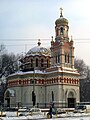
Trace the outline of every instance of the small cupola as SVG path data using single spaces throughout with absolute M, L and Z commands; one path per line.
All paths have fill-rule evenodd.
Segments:
M 56 37 L 56 41 L 60 41 L 62 37 L 65 39 L 66 42 L 68 39 L 68 29 L 69 31 L 68 20 L 67 19 L 63 17 L 62 10 L 64 9 L 60 8 L 60 18 L 58 18 L 55 22 L 55 27 Z

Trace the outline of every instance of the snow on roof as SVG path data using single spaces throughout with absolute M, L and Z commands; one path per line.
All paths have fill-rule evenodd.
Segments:
M 68 73 L 75 74 L 79 75 L 79 73 L 74 71 L 69 71 L 63 70 L 63 73 Z M 58 72 L 62 72 L 62 70 L 57 70 L 53 71 L 47 72 L 47 74 Z
M 49 56 L 50 53 L 48 49 L 41 46 L 36 46 L 32 48 L 27 52 L 26 56 L 29 55 L 43 55 L 41 54 L 46 55 L 48 54 Z
M 48 72 L 46 73 L 48 74 L 56 72 L 61 72 L 68 73 L 80 75 L 79 74 L 77 70 L 77 69 L 74 68 L 72 69 L 73 68 L 61 67 L 57 65 L 58 66 L 55 65 L 47 69 L 58 67 L 56 68 L 60 68 L 60 69 Z
M 45 74 L 46 72 L 45 71 L 36 70 L 32 71 L 29 71 L 25 72 L 19 71 L 14 73 L 8 76 L 11 77 L 9 76 L 19 75 L 23 75 L 33 73 Z
M 33 53 L 29 54 L 26 54 L 26 56 L 39 56 L 44 55 L 45 56 L 49 56 L 49 54 L 40 53 L 42 54 L 38 53 Z

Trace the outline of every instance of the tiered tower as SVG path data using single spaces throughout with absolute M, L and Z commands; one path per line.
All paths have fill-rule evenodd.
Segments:
M 46 69 L 48 74 L 47 77 L 47 83 L 49 83 L 49 81 L 51 81 L 49 85 L 47 84 L 47 92 L 48 90 L 50 94 L 51 92 L 51 95 L 48 95 L 52 97 L 52 93 L 53 91 L 54 100 L 52 101 L 57 101 L 57 103 L 61 102 L 63 106 L 63 102 L 67 104 L 68 107 L 75 107 L 75 105 L 78 101 L 79 103 L 79 75 L 78 71 L 74 68 L 74 49 L 72 36 L 70 40 L 68 34 L 69 30 L 68 21 L 67 19 L 63 17 L 62 10 L 62 8 L 61 7 L 60 18 L 55 21 L 55 39 L 54 41 L 52 36 L 51 45 L 51 67 Z
M 55 21 L 55 34 L 56 32 L 55 37 L 56 35 L 55 40 L 54 42 L 52 37 L 51 46 L 51 54 L 52 58 L 51 63 L 52 67 L 54 65 L 58 65 L 62 67 L 65 67 L 74 68 L 74 49 L 72 37 L 71 36 L 71 40 L 69 40 L 68 33 L 69 30 L 68 21 L 67 19 L 63 17 L 62 13 L 62 9 L 61 8 L 60 18 Z

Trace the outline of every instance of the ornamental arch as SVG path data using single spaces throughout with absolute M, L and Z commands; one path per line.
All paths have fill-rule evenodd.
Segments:
M 67 107 L 72 108 L 74 108 L 76 104 L 76 93 L 74 89 L 68 89 L 66 92 L 65 97 L 67 105 Z
M 16 101 L 15 97 L 16 95 L 15 90 L 11 89 L 7 89 L 4 94 L 4 100 L 5 102 L 7 107 L 11 107 L 15 105 L 12 104 L 10 103 L 15 103 L 15 99 Z

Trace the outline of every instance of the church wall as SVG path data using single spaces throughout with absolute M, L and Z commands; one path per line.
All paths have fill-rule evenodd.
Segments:
M 16 96 L 16 103 L 13 103 L 17 105 L 18 101 L 19 102 L 21 103 L 22 99 L 21 94 L 22 88 L 20 87 L 12 87 L 13 90 L 15 90 Z
M 35 86 L 35 90 L 36 98 L 36 103 L 45 103 L 45 87 L 41 85 L 37 86 Z
M 11 100 L 11 104 L 17 105 L 17 103 L 20 103 L 24 105 L 32 104 L 32 96 L 33 86 L 24 86 L 22 87 L 12 87 L 13 91 L 14 89 L 16 93 L 15 97 L 15 101 L 13 102 L 12 100 L 14 99 Z M 36 103 L 45 103 L 45 87 L 43 86 L 35 86 L 35 91 L 36 99 Z
M 60 98 L 61 94 L 61 86 L 59 85 L 51 85 L 46 87 L 47 89 L 47 95 L 46 93 L 47 99 L 47 103 L 53 102 L 52 101 L 52 90 L 54 94 L 54 101 L 60 101 L 61 97 Z

